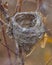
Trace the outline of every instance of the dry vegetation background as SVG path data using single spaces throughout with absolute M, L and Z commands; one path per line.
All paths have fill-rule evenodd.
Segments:
M 38 47 L 36 49 L 29 57 L 25 59 L 25 65 L 46 65 L 47 61 L 52 57 L 52 44 L 50 43 L 48 43 L 44 49 L 41 48 L 38 42 Z M 6 46 L 5 48 L 1 43 L 6 44 L 4 42 L 3 36 L 1 31 L 0 33 L 0 39 L 2 39 L 2 42 L 0 43 L 0 65 L 9 65 L 8 52 L 7 54 Z M 22 7 L 22 11 L 35 11 L 36 9 L 36 5 L 35 0 L 24 0 Z M 11 17 L 15 12 L 15 9 L 17 1 L 18 0 L 2 0 L 4 4 L 6 1 L 7 1 L 9 5 L 9 9 L 8 7 L 9 11 L 8 12 Z M 47 20 L 45 24 L 47 27 L 47 28 L 51 29 L 50 33 L 51 32 L 52 35 L 52 14 L 51 11 L 52 13 L 52 8 L 49 7 L 48 11 L 49 10 L 48 14 L 49 13 Z M 6 34 L 7 43 L 9 48 L 13 50 L 15 53 L 15 45 L 14 40 L 10 39 Z M 13 65 L 14 65 L 15 55 L 11 52 L 10 51 L 11 57 L 11 58 Z M 3 20 L 4 18 L 1 12 L 0 13 L 0 18 L 1 16 Z M 47 65 L 52 65 L 52 61 L 49 61 L 51 62 Z M 51 1 L 52 1 L 52 0 L 49 0 Z

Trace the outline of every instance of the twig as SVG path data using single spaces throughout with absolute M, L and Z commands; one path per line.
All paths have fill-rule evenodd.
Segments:
M 7 46 L 2 43 L 0 44 L 2 45 L 10 50 L 13 54 L 18 55 L 8 47 L 8 44 Z
M 4 27 L 2 27 L 2 31 L 4 40 L 5 45 L 7 46 L 7 43 L 5 35 Z M 7 48 L 8 56 L 10 63 L 10 65 L 12 65 L 11 58 L 10 52 L 8 47 L 5 48 Z

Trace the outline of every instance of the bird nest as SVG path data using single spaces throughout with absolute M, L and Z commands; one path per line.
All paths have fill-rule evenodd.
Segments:
M 8 34 L 11 36 L 12 34 L 12 38 L 13 36 L 16 41 L 17 41 L 18 45 L 19 45 L 24 48 L 25 51 L 29 51 L 34 44 L 37 43 L 38 40 L 42 39 L 43 36 L 45 32 L 45 30 L 43 22 L 42 17 L 39 12 L 20 12 L 22 13 L 17 13 L 12 17 L 12 21 L 10 22 L 8 30 Z

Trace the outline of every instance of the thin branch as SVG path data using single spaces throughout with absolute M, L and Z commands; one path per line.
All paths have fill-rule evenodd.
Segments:
M 2 43 L 0 44 L 2 45 L 10 50 L 13 54 L 18 55 L 8 47 L 8 44 L 7 46 Z
M 7 46 L 7 42 L 6 39 L 5 34 L 4 27 L 2 27 L 2 31 L 4 40 L 5 45 Z M 10 52 L 8 48 L 8 47 L 6 47 L 8 53 L 8 57 L 10 62 L 10 65 L 12 65 L 11 57 Z

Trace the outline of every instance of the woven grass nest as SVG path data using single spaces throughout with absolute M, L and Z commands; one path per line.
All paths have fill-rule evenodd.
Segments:
M 45 30 L 43 22 L 42 17 L 39 12 L 20 12 L 22 13 L 17 13 L 12 17 L 12 21 L 11 21 L 8 29 L 8 33 L 11 33 L 9 34 L 10 36 L 13 35 L 18 44 L 22 47 L 23 47 L 23 48 L 26 52 L 30 52 L 29 51 L 34 44 L 38 42 L 38 40 L 42 39 L 43 36 L 45 32 Z M 12 33 L 14 34 L 11 34 Z

